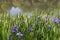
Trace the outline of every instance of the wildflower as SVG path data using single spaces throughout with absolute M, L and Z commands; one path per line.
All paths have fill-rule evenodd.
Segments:
M 33 31 L 32 27 L 30 27 L 29 30 L 31 33 Z
M 13 28 L 13 29 L 18 30 L 18 26 L 15 25 Z
M 16 33 L 18 30 L 18 26 L 17 27 L 16 25 L 12 27 L 14 28 L 10 31 L 13 33 Z
M 20 11 L 21 13 L 21 9 L 18 7 L 14 8 L 16 7 L 12 7 L 10 11 L 9 10 L 11 18 L 13 15 L 14 17 L 14 15 L 19 13 Z
M 52 20 L 54 23 L 59 23 L 59 20 L 55 18 Z
M 20 38 L 23 38 L 24 35 L 23 34 L 19 32 L 18 34 L 17 32 L 17 36 Z

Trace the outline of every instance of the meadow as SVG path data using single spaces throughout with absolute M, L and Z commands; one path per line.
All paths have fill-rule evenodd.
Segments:
M 50 13 L 50 16 L 49 15 L 46 15 L 44 14 L 43 16 L 43 13 L 42 13 L 40 15 L 38 14 L 38 15 L 35 14 L 35 15 L 32 15 L 32 16 L 27 16 L 22 14 L 17 14 L 17 15 L 10 17 L 10 14 L 5 14 L 5 13 L 0 14 L 0 40 L 60 40 L 60 20 L 57 17 L 52 16 L 52 14 Z M 55 12 L 56 13 L 56 12 Z M 45 16 L 44 15 L 45 15 Z

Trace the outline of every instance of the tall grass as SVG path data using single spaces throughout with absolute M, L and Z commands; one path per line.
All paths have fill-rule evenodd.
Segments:
M 19 14 L 21 15 L 15 15 L 14 17 L 10 17 L 10 15 L 8 14 L 2 14 L 4 13 L 0 14 L 0 40 L 60 40 L 60 30 L 59 26 L 60 28 L 59 23 L 55 24 L 57 23 L 52 22 L 51 18 L 47 16 L 48 17 L 43 17 L 42 12 L 41 15 L 33 15 L 29 17 L 28 17 L 24 15 Z M 12 32 L 14 26 L 17 26 L 18 28 L 19 29 L 15 32 Z M 18 37 L 20 36 L 16 34 L 20 32 L 23 36 L 24 37 Z

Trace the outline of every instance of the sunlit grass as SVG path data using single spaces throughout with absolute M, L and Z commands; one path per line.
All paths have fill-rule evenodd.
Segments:
M 0 40 L 12 40 L 10 39 L 15 40 L 60 40 L 60 25 L 53 22 L 52 21 L 51 19 L 53 18 L 47 16 L 47 19 L 44 15 L 46 14 L 43 15 L 41 12 L 41 15 L 33 15 L 29 17 L 21 14 L 19 15 L 15 15 L 14 17 L 10 17 L 10 15 L 8 14 L 1 14 L 0 17 Z M 18 30 L 15 32 L 10 32 L 14 29 L 11 27 L 15 26 L 16 24 L 18 26 Z M 18 33 L 21 32 L 23 35 L 22 39 L 21 37 L 19 38 L 17 34 Z M 30 27 L 31 27 L 31 28 L 30 29 Z

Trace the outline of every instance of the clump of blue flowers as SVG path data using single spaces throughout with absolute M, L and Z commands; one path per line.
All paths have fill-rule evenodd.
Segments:
M 20 32 L 18 30 L 19 28 L 16 24 L 14 27 L 13 25 L 11 32 L 17 34 L 18 38 L 23 38 L 24 35 Z
M 14 28 L 10 31 L 13 33 L 16 33 L 18 30 L 18 26 L 16 25 L 12 27 Z
M 23 38 L 25 36 L 20 32 L 17 33 L 18 38 Z
M 57 24 L 59 23 L 59 20 L 55 18 L 53 18 L 52 21 Z

